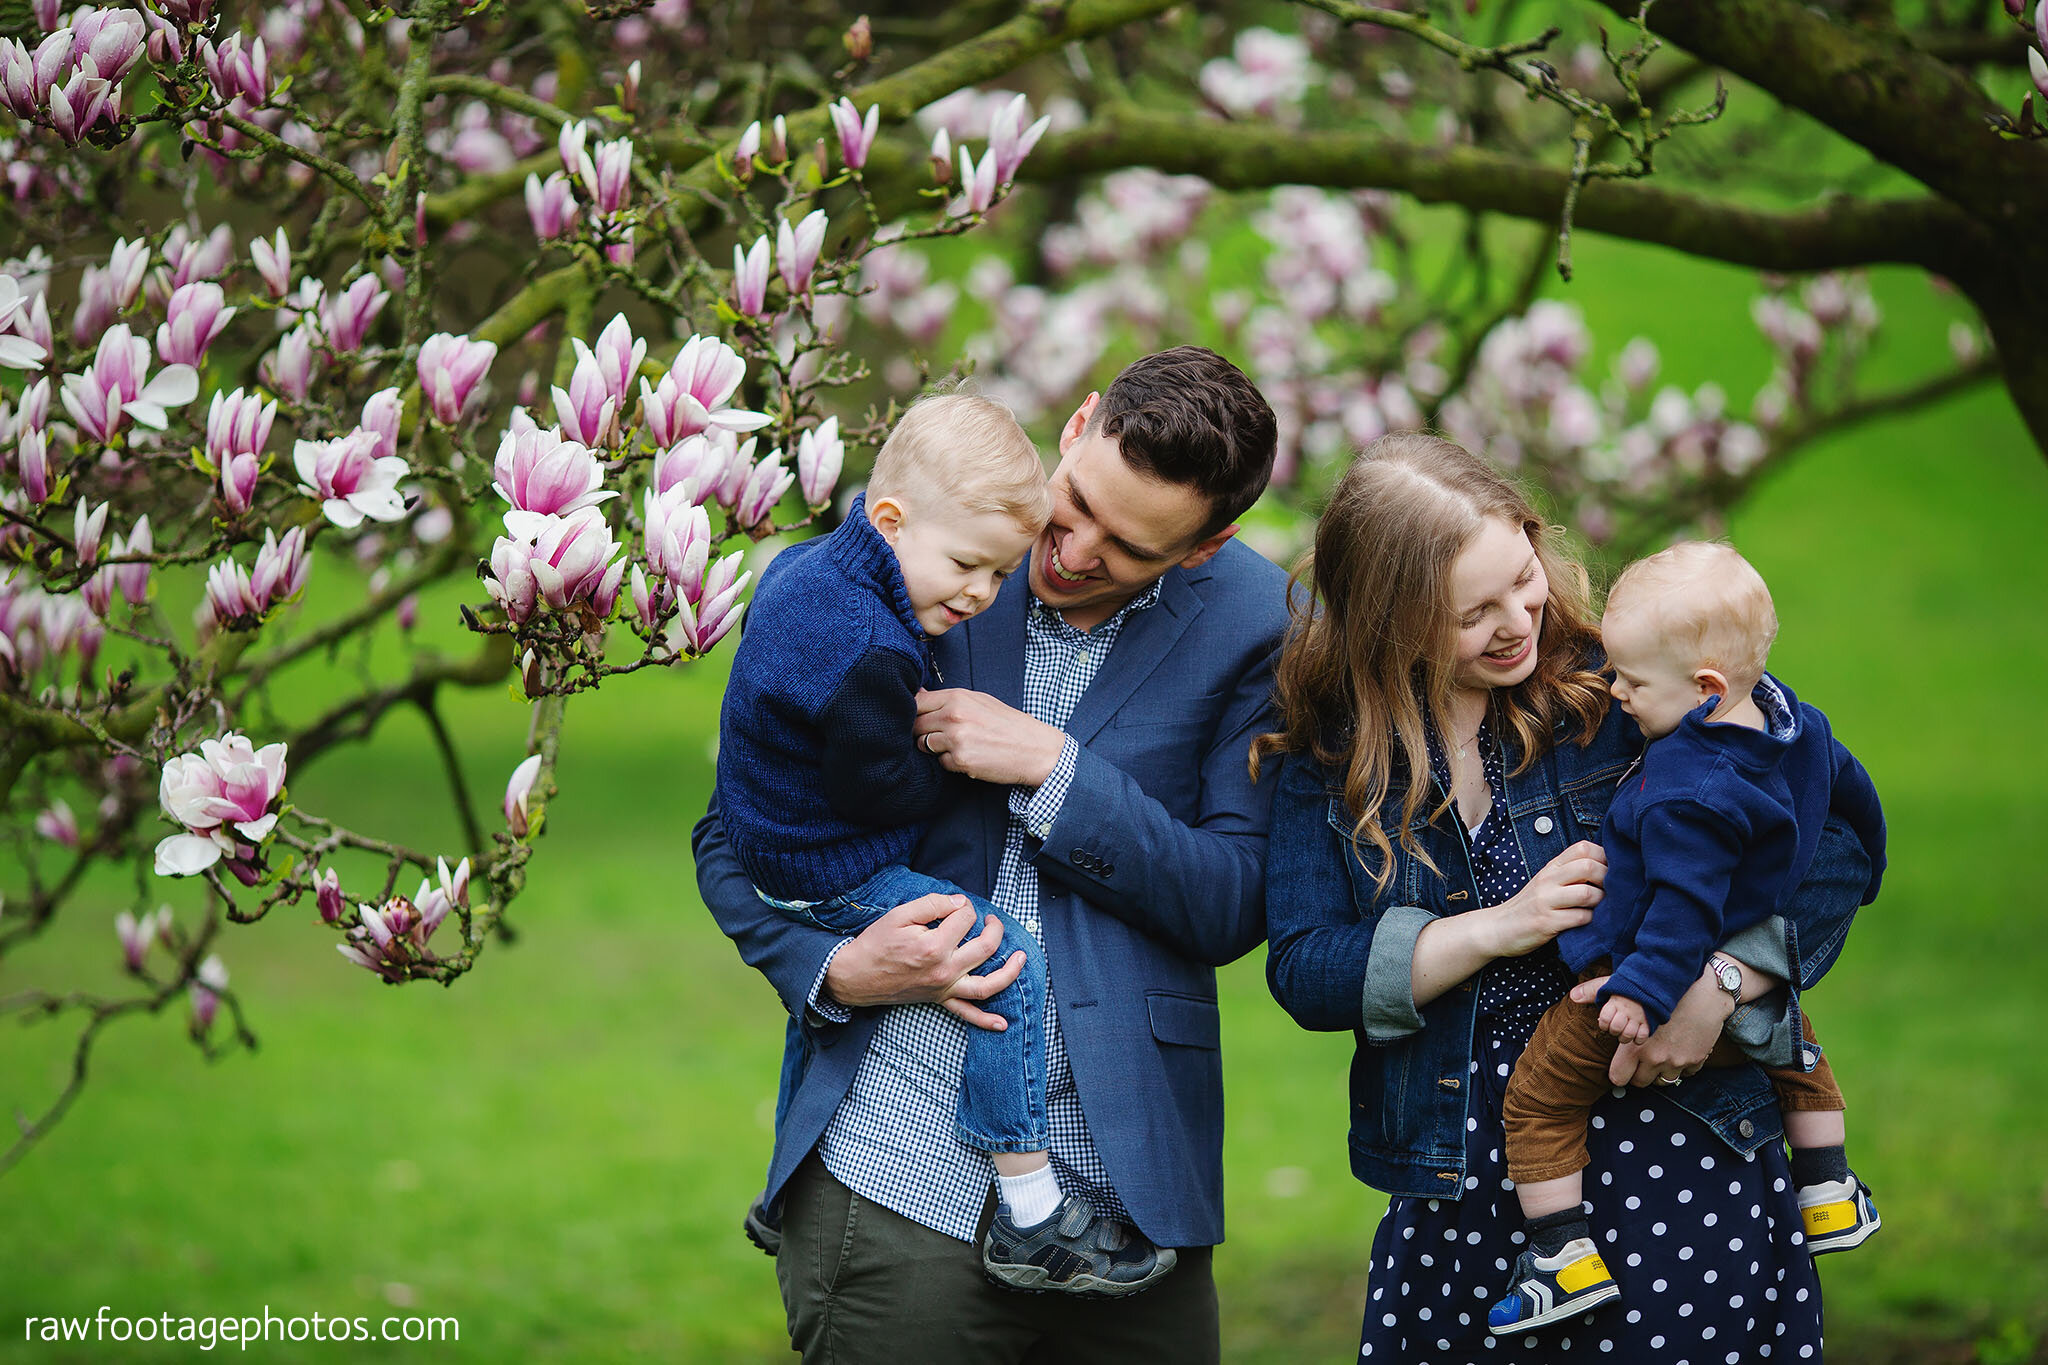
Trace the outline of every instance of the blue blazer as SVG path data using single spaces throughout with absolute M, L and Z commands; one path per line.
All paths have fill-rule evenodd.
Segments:
M 1115 1189 L 1143 1233 L 1159 1246 L 1213 1245 L 1223 1238 L 1221 1152 L 1223 1108 L 1215 971 L 1264 941 L 1264 860 L 1272 782 L 1254 787 L 1246 770 L 1250 740 L 1271 727 L 1272 666 L 1287 624 L 1285 572 L 1233 539 L 1203 567 L 1166 573 L 1158 604 L 1130 619 L 1065 728 L 1081 748 L 1060 816 L 1042 845 L 1026 844 L 1041 881 L 1043 944 L 1071 1065 L 1089 1128 Z M 796 1082 L 784 1098 L 764 1197 L 770 1209 L 847 1094 L 880 1013 L 861 1008 L 847 1024 L 820 1022 L 805 1006 L 837 936 L 798 925 L 759 902 L 725 840 L 715 800 L 692 837 L 701 897 L 747 962 L 769 977 L 790 1013 L 784 1069 Z M 1021 573 L 983 615 L 934 641 L 934 658 L 945 680 L 1021 708 L 1027 581 Z M 993 888 L 1006 830 L 1008 787 L 956 780 L 958 800 L 946 802 L 911 864 L 984 896 Z

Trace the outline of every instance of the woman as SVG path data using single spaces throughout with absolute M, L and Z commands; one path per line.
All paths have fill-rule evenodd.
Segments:
M 1268 857 L 1269 981 L 1276 998 L 1305 1028 L 1355 1031 L 1350 1144 L 1354 1174 L 1393 1196 L 1373 1246 L 1360 1358 L 1406 1362 L 1624 1360 L 1637 1363 L 1816 1359 L 1821 1341 L 1820 1288 L 1801 1238 L 1777 1108 L 1754 1065 L 1694 1074 L 1737 1005 L 1707 973 L 1663 1030 L 1616 1064 L 1643 1091 L 1616 1090 L 1592 1118 L 1589 1202 L 1597 1241 L 1614 1247 L 1623 1303 L 1530 1334 L 1492 1338 L 1486 1321 L 1525 1239 L 1502 1155 L 1505 1082 L 1539 1015 L 1574 984 L 1550 940 L 1591 917 L 1605 865 L 1596 839 L 1613 790 L 1640 750 L 1638 730 L 1608 700 L 1584 573 L 1515 487 L 1456 445 L 1416 433 L 1376 441 L 1339 481 L 1304 569 L 1321 607 L 1298 620 L 1277 670 L 1282 729 L 1257 741 L 1253 762 L 1282 753 Z M 1834 824 L 1789 914 L 1820 952 L 1799 963 L 1801 986 L 1827 968 L 1854 908 L 1858 852 Z M 1782 956 L 1745 939 L 1746 962 L 1790 973 L 1790 939 Z M 1784 983 L 1753 968 L 1744 972 L 1745 999 Z

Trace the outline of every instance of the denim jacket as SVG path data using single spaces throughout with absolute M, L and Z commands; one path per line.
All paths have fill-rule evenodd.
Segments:
M 1391 1194 L 1456 1199 L 1463 1193 L 1466 1123 L 1472 1100 L 1469 1076 L 1481 972 L 1416 1010 L 1410 972 L 1416 940 L 1429 921 L 1473 909 L 1479 901 L 1465 831 L 1454 815 L 1418 816 L 1411 833 L 1439 873 L 1393 841 L 1393 874 L 1383 893 L 1374 883 L 1382 856 L 1368 844 L 1353 850 L 1341 781 L 1309 754 L 1291 754 L 1280 765 L 1267 858 L 1268 980 L 1278 1002 L 1306 1029 L 1354 1031 L 1358 1042 L 1350 1074 L 1350 1154 L 1356 1178 Z M 1611 707 L 1590 744 L 1561 732 L 1549 754 L 1507 780 L 1507 818 L 1530 870 L 1540 869 L 1573 842 L 1598 839 L 1613 791 L 1642 748 L 1639 730 L 1618 707 Z M 1845 821 L 1830 817 L 1811 867 L 1779 919 L 1760 927 L 1781 942 L 1781 960 L 1762 939 L 1744 959 L 1767 971 L 1799 964 L 1775 1021 L 1733 1020 L 1729 1028 L 1746 1042 L 1797 1036 L 1797 989 L 1809 987 L 1834 963 L 1868 878 L 1869 861 Z M 1783 1137 L 1781 1118 L 1765 1072 L 1755 1064 L 1704 1070 L 1666 1093 L 1744 1155 Z

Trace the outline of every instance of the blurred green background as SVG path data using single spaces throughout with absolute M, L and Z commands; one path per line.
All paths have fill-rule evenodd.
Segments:
M 770 989 L 741 963 L 697 902 L 687 837 L 708 793 L 722 659 L 667 675 L 639 674 L 572 705 L 547 835 L 512 918 L 522 935 L 451 989 L 385 987 L 341 960 L 306 906 L 223 934 L 220 949 L 263 1048 L 208 1067 L 183 1039 L 183 1011 L 109 1029 L 84 1096 L 53 1135 L 0 1183 L 0 1360 L 189 1359 L 192 1346 L 23 1343 L 26 1316 L 116 1314 L 434 1315 L 460 1319 L 460 1345 L 257 1345 L 250 1359 L 714 1360 L 787 1358 L 772 1266 L 736 1230 L 766 1163 L 782 1016 Z M 2048 1327 L 2048 1085 L 2037 850 L 2048 844 L 2042 678 L 2048 677 L 2048 473 L 2001 391 L 1989 389 L 1816 446 L 1739 512 L 1732 535 L 1770 580 L 1784 626 L 1773 667 L 1824 709 L 1879 782 L 1892 828 L 1892 872 L 1813 1001 L 1850 1099 L 1852 1159 L 1879 1193 L 1887 1230 L 1864 1250 L 1825 1262 L 1829 1344 L 1838 1360 L 2035 1360 Z M 1354 1354 L 1368 1240 L 1383 1199 L 1348 1177 L 1344 1155 L 1346 1037 L 1303 1034 L 1271 1002 L 1257 954 L 1223 974 L 1229 1239 L 1216 1260 L 1230 1361 L 1342 1360 Z M 1666 382 L 1720 381 L 1740 405 L 1768 365 L 1747 314 L 1755 277 L 1639 248 L 1581 240 L 1576 300 L 1607 354 L 1640 332 L 1663 348 Z M 452 851 L 460 842 L 423 724 L 399 713 L 365 746 L 291 779 L 296 803 L 364 830 Z M 42 939 L 0 963 L 0 994 L 30 986 L 121 990 L 112 918 L 130 899 L 116 878 L 90 889 Z M 1898 383 L 1942 364 L 1955 302 L 1903 271 L 1873 281 L 1888 318 L 1871 379 Z M 504 691 L 465 697 L 452 721 L 470 779 L 492 806 L 524 743 L 526 708 Z M 40 1113 L 67 1074 L 72 1037 L 63 1023 L 0 1031 L 0 1097 L 15 1112 Z M 347 684 L 354 659 L 287 674 L 279 705 L 303 717 Z M 323 555 L 308 611 L 332 610 L 356 589 L 345 566 Z M 422 631 L 449 639 L 459 588 L 424 604 Z

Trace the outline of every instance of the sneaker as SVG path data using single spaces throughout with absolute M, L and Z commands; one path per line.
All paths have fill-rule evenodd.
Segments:
M 1099 1215 L 1082 1195 L 1068 1194 L 1047 1221 L 1022 1230 L 1012 1223 L 1006 1210 L 999 1206 L 983 1243 L 983 1266 L 987 1278 L 1001 1287 L 1027 1292 L 1056 1292 L 1091 1298 L 1112 1298 L 1142 1293 L 1167 1275 L 1177 1263 L 1177 1253 L 1171 1248 L 1157 1248 L 1124 1223 Z
M 1797 1195 L 1808 1249 L 1813 1256 L 1858 1247 L 1883 1225 L 1869 1190 L 1852 1172 L 1845 1181 L 1820 1183 L 1799 1188 Z
M 1568 1242 L 1555 1258 L 1544 1258 L 1529 1250 L 1521 1253 L 1507 1294 L 1489 1311 L 1489 1331 L 1495 1335 L 1506 1335 L 1537 1328 L 1579 1314 L 1620 1297 L 1620 1291 L 1590 1239 L 1580 1238 Z
M 743 1221 L 742 1229 L 748 1240 L 757 1248 L 770 1257 L 777 1257 L 782 1240 L 780 1228 L 769 1223 L 765 1207 L 758 1200 L 750 1206 Z

